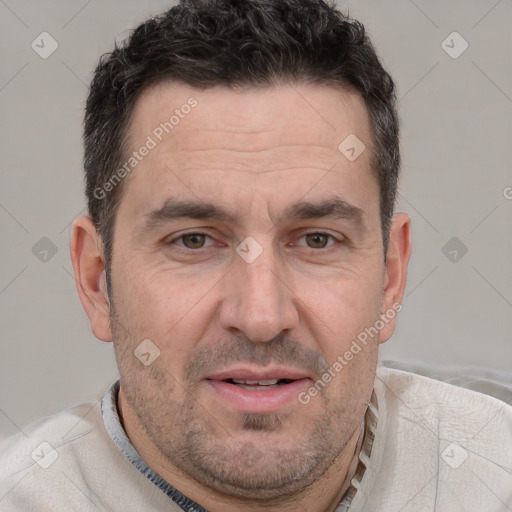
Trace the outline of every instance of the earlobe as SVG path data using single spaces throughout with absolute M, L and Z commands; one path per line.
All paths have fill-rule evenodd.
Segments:
M 381 317 L 383 317 L 384 325 L 379 334 L 379 342 L 383 343 L 389 339 L 394 331 L 396 323 L 396 314 L 401 309 L 401 305 L 406 286 L 408 265 L 411 252 L 410 227 L 410 217 L 404 213 L 394 215 L 391 228 L 386 260 L 386 266 L 384 280 Z
M 95 336 L 102 341 L 112 341 L 112 334 L 110 326 L 109 301 L 106 285 L 104 258 L 101 247 L 101 241 L 93 222 L 89 217 L 82 216 L 74 220 L 72 232 L 70 251 L 79 298 L 90 321 L 92 330 Z

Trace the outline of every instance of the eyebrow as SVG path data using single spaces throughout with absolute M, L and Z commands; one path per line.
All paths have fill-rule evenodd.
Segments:
M 147 213 L 145 217 L 144 228 L 148 230 L 154 229 L 163 224 L 177 220 L 186 218 L 200 220 L 216 220 L 226 223 L 239 224 L 238 217 L 221 206 L 201 201 L 182 200 L 170 198 L 164 202 L 162 207 Z M 364 211 L 360 208 L 355 206 L 340 198 L 336 198 L 317 202 L 300 201 L 286 208 L 276 219 L 276 224 L 286 220 L 295 221 L 328 218 L 335 220 L 342 219 L 351 221 L 358 225 L 362 224 L 365 216 Z

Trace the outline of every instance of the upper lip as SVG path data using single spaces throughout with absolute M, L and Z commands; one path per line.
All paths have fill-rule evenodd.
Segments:
M 257 381 L 277 379 L 297 380 L 311 377 L 312 376 L 303 370 L 281 366 L 260 368 L 252 366 L 237 366 L 228 369 L 222 370 L 206 376 L 205 379 L 220 381 L 230 379 L 252 380 Z

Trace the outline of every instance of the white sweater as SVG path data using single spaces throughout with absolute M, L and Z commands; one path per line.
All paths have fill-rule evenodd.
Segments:
M 380 367 L 377 372 L 372 403 L 367 415 L 370 420 L 357 473 L 336 512 L 504 512 L 512 510 L 512 406 L 495 398 L 407 372 Z M 6 439 L 0 445 L 0 512 L 98 512 L 184 511 L 163 490 L 136 468 L 109 435 L 103 420 L 100 403 L 89 402 L 76 406 L 38 421 L 16 435 Z

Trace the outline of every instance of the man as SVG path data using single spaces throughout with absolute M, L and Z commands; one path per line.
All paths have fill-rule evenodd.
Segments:
M 382 67 L 362 26 L 321 1 L 189 0 L 137 28 L 126 43 L 101 59 L 92 83 L 85 114 L 85 167 L 90 217 L 75 219 L 70 251 L 79 295 L 96 338 L 114 343 L 120 378 L 97 404 L 82 404 L 45 419 L 6 442 L 1 460 L 0 510 L 233 511 L 402 511 L 511 510 L 512 408 L 496 399 L 398 370 L 377 368 L 378 346 L 392 336 L 405 287 L 410 250 L 410 217 L 393 213 L 399 168 L 398 124 L 393 81 Z

